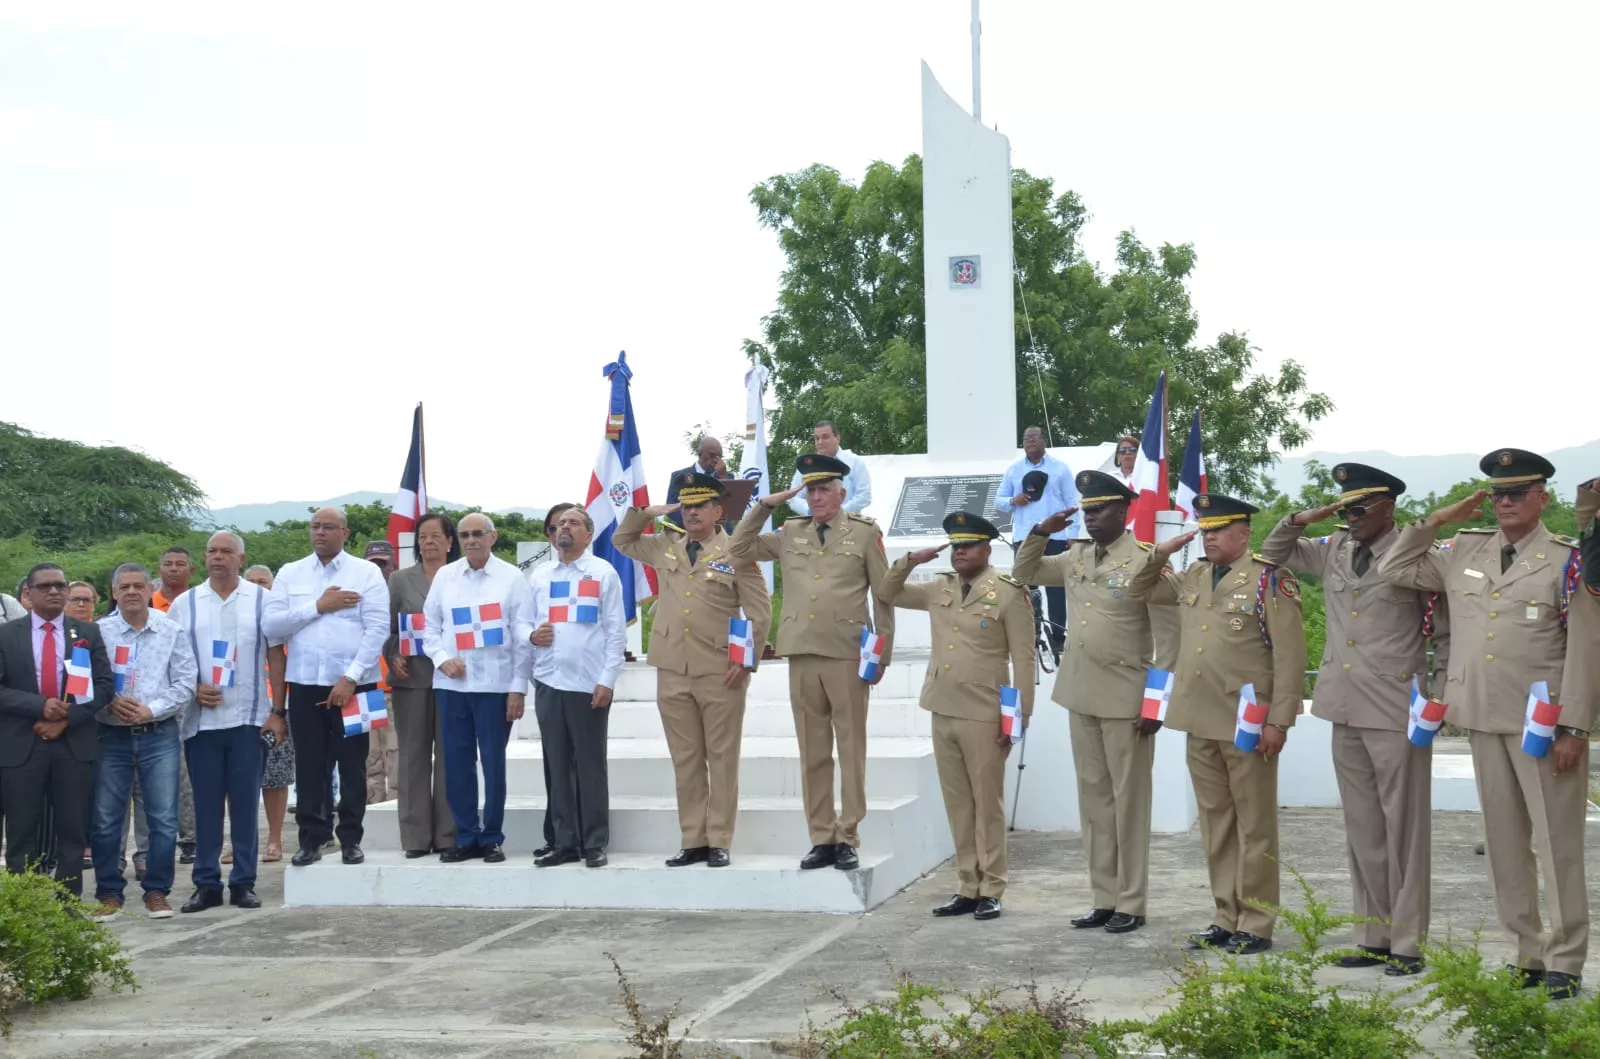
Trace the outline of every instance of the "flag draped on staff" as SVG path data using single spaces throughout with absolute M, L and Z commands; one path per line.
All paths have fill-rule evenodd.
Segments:
M 1179 480 L 1174 508 L 1182 514 L 1186 522 L 1195 520 L 1194 501 L 1196 496 L 1207 491 L 1207 478 L 1203 461 L 1200 411 L 1197 407 L 1194 414 L 1179 476 Z
M 769 372 L 759 361 L 746 373 L 747 405 L 746 443 L 743 451 L 741 477 L 754 482 L 752 502 L 757 502 L 771 492 L 765 435 L 763 395 Z M 774 590 L 773 564 L 769 561 L 761 564 L 769 594 Z M 769 532 L 773 526 L 769 514 L 762 532 Z
M 589 485 L 585 507 L 594 524 L 593 554 L 614 566 L 621 582 L 625 617 L 630 624 L 637 619 L 639 606 L 657 593 L 655 570 L 625 556 L 613 545 L 614 532 L 631 506 L 648 507 L 648 492 L 630 393 L 631 374 L 624 352 L 602 370 L 611 383 L 606 431 Z
M 392 506 L 386 533 L 387 539 L 395 549 L 396 559 L 405 554 L 412 545 L 417 524 L 428 509 L 424 472 L 423 410 L 420 402 L 415 409 L 410 445 L 399 488 Z
M 1167 398 L 1167 376 L 1164 371 L 1159 376 L 1146 419 L 1133 472 L 1133 489 L 1139 496 L 1131 505 L 1130 526 L 1137 540 L 1146 543 L 1155 543 L 1155 513 L 1170 509 L 1167 464 L 1166 422 Z

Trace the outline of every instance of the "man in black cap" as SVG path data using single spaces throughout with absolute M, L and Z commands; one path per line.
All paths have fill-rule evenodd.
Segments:
M 942 520 L 949 544 L 913 552 L 893 563 L 884 582 L 880 598 L 893 605 L 928 612 L 934 641 L 948 647 L 930 656 L 920 705 L 932 713 L 932 731 L 937 769 L 955 846 L 960 891 L 932 911 L 936 917 L 972 914 L 981 921 L 998 917 L 1007 880 L 1004 764 L 1013 744 L 1001 721 L 1001 685 L 1016 687 L 1022 725 L 1031 717 L 1034 685 L 1033 626 L 1026 588 L 990 566 L 991 542 L 1000 535 L 996 526 L 972 512 L 954 512 Z M 932 559 L 950 546 L 952 569 L 916 586 L 905 583 L 914 568 Z
M 1583 849 L 1588 789 L 1589 731 L 1595 706 L 1591 695 L 1565 695 L 1565 674 L 1569 672 L 1568 617 L 1578 579 L 1578 541 L 1551 534 L 1542 522 L 1553 464 L 1535 453 L 1507 447 L 1487 454 L 1479 464 L 1490 485 L 1402 530 L 1397 542 L 1379 562 L 1379 573 L 1391 584 L 1449 596 L 1453 644 L 1444 696 L 1447 721 L 1468 730 L 1485 829 L 1488 864 L 1502 926 L 1517 941 L 1517 964 L 1525 985 L 1543 984 L 1554 999 L 1577 995 L 1587 951 L 1589 927 Z M 1547 755 L 1535 758 L 1522 750 L 1527 703 L 1539 683 L 1560 713 Z M 1432 547 L 1440 528 L 1470 519 L 1489 498 L 1499 528 L 1460 529 L 1445 551 Z M 1537 872 L 1543 867 L 1549 930 L 1542 930 Z
M 1104 927 L 1111 934 L 1138 930 L 1145 922 L 1154 737 L 1163 722 L 1141 719 L 1147 665 L 1171 671 L 1176 660 L 1177 639 L 1172 610 L 1135 599 L 1127 592 L 1134 572 L 1144 565 L 1151 548 L 1127 532 L 1128 508 L 1137 495 L 1109 473 L 1082 471 L 1075 478 L 1088 539 L 1071 541 L 1065 554 L 1047 558 L 1047 540 L 1068 526 L 1073 510 L 1058 511 L 1036 524 L 1018 551 L 1012 574 L 1025 584 L 1064 585 L 1074 619 L 1054 689 L 1054 700 L 1068 709 L 1082 830 L 1094 904 L 1090 912 L 1071 921 L 1079 929 Z
M 1028 426 L 1022 434 L 1023 457 L 1007 468 L 993 502 L 997 512 L 1010 513 L 1013 541 L 1020 542 L 1030 533 L 1038 521 L 1056 512 L 1079 507 L 1079 499 L 1072 470 L 1065 463 L 1048 453 L 1044 429 L 1038 426 Z M 1066 596 L 1061 586 L 1045 586 L 1044 595 L 1047 616 L 1046 635 L 1057 660 L 1063 649 L 1067 618 Z M 1065 551 L 1070 538 L 1078 534 L 1064 529 L 1052 534 L 1046 546 L 1045 556 L 1055 556 Z
M 1394 520 L 1395 501 L 1406 483 L 1382 470 L 1358 463 L 1340 463 L 1332 472 L 1342 491 L 1336 503 L 1289 515 L 1274 528 L 1261 547 L 1266 560 L 1321 579 L 1326 599 L 1326 648 L 1315 689 L 1312 713 L 1332 724 L 1332 755 L 1345 818 L 1357 946 L 1364 952 L 1344 957 L 1339 965 L 1350 968 L 1386 965 L 1386 973 L 1396 976 L 1419 973 L 1430 910 L 1432 748 L 1414 745 L 1408 737 L 1412 678 L 1424 692 L 1442 697 L 1448 658 L 1446 603 L 1438 594 L 1384 585 L 1377 563 L 1400 539 Z M 1305 540 L 1306 528 L 1342 512 L 1349 521 L 1329 536 Z M 1428 666 L 1426 650 L 1430 634 L 1435 644 L 1435 662 Z
M 1301 710 L 1306 651 L 1298 583 L 1291 574 L 1249 553 L 1250 519 L 1257 507 L 1217 493 L 1201 493 L 1194 499 L 1199 528 L 1157 546 L 1131 580 L 1132 597 L 1179 608 L 1181 634 L 1166 726 L 1188 733 L 1187 757 L 1195 793 L 1216 911 L 1212 925 L 1190 936 L 1191 943 L 1248 955 L 1269 950 L 1279 899 L 1277 758 Z M 1203 535 L 1205 559 L 1173 575 L 1165 564 L 1198 533 Z M 1266 708 L 1264 721 L 1245 716 L 1253 692 L 1253 706 Z M 1235 741 L 1258 733 L 1255 750 L 1241 750 Z
M 802 486 L 763 498 L 742 517 L 729 548 L 737 562 L 778 560 L 786 589 L 776 643 L 776 653 L 788 660 L 790 694 L 802 764 L 802 789 L 812 846 L 800 863 L 801 869 L 858 868 L 859 823 L 865 814 L 866 727 L 869 683 L 859 675 L 863 633 L 873 631 L 884 640 L 873 685 L 880 682 L 891 660 L 894 625 L 892 606 L 884 603 L 881 592 L 888 567 L 881 531 L 872 519 L 843 511 L 848 462 L 812 452 L 797 458 L 797 470 Z M 760 533 L 771 511 L 804 488 L 810 515 L 789 518 L 776 533 Z M 842 811 L 836 811 L 833 796 L 835 738 L 838 746 Z

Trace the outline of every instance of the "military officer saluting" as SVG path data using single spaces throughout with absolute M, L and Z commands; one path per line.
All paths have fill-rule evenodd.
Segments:
M 1502 927 L 1517 940 L 1517 967 L 1526 986 L 1542 984 L 1556 999 L 1577 995 L 1589 933 L 1583 850 L 1593 696 L 1567 694 L 1568 616 L 1580 575 L 1577 541 L 1550 534 L 1540 517 L 1549 500 L 1545 485 L 1555 468 L 1538 454 L 1509 448 L 1488 453 L 1479 464 L 1491 484 L 1405 528 L 1378 568 L 1390 584 L 1448 595 L 1453 645 L 1444 692 L 1448 721 L 1467 730 L 1484 820 L 1489 868 Z M 1545 682 L 1551 703 L 1561 708 L 1553 744 L 1544 758 L 1524 753 L 1522 739 L 1531 684 Z M 1432 548 L 1439 528 L 1471 518 L 1489 497 L 1499 528 L 1459 530 L 1446 551 Z M 1541 858 L 1549 913 L 1549 931 L 1541 930 L 1538 878 Z
M 796 460 L 802 486 L 762 498 L 743 516 L 731 540 L 731 554 L 740 562 L 777 560 L 782 570 L 785 592 L 776 642 L 777 653 L 788 660 L 791 702 L 802 761 L 802 790 L 812 847 L 799 863 L 802 870 L 828 867 L 854 871 L 858 866 L 859 824 L 866 812 L 865 778 L 868 683 L 860 678 L 862 631 L 872 629 L 885 640 L 874 684 L 880 682 L 892 657 L 893 608 L 877 597 L 888 568 L 880 529 L 870 518 L 841 511 L 849 463 L 811 452 Z M 804 489 L 810 516 L 789 518 L 776 533 L 760 533 L 769 512 Z M 833 794 L 834 744 L 837 737 L 842 809 L 836 812 Z
M 1413 745 L 1407 735 L 1413 677 L 1423 692 L 1440 694 L 1449 654 L 1445 600 L 1432 593 L 1384 584 L 1377 563 L 1400 538 L 1394 520 L 1395 503 L 1406 483 L 1384 471 L 1358 463 L 1342 463 L 1332 470 L 1343 491 L 1335 504 L 1289 515 L 1272 530 L 1261 547 L 1266 560 L 1323 580 L 1326 604 L 1326 650 L 1320 666 L 1311 713 L 1332 723 L 1332 756 L 1345 818 L 1357 946 L 1364 952 L 1341 958 L 1341 967 L 1384 966 L 1393 977 L 1418 973 L 1423 967 L 1421 949 L 1430 919 L 1432 747 Z M 1349 523 L 1329 536 L 1307 541 L 1305 527 L 1331 516 L 1342 511 Z M 1432 636 L 1436 649 L 1434 666 L 1427 665 L 1427 640 Z
M 949 544 L 910 553 L 891 565 L 880 596 L 892 605 L 929 612 L 934 647 L 919 700 L 931 714 L 936 764 L 955 847 L 960 891 L 932 911 L 938 917 L 971 914 L 980 921 L 999 917 L 1006 883 L 1006 823 L 1004 809 L 1004 766 L 1012 744 L 1000 721 L 1001 686 L 1017 687 L 1024 726 L 1033 709 L 1033 623 L 1026 587 L 990 567 L 991 543 L 1000 533 L 989 521 L 971 513 L 956 511 L 942 520 Z M 952 571 L 938 573 L 930 582 L 907 585 L 910 572 L 947 548 L 951 548 Z
M 1249 553 L 1251 504 L 1217 493 L 1201 493 L 1195 499 L 1199 528 L 1155 547 L 1131 581 L 1132 596 L 1179 608 L 1180 638 L 1167 726 L 1188 733 L 1187 757 L 1196 798 L 1216 912 L 1213 924 L 1189 938 L 1197 946 L 1215 946 L 1243 956 L 1269 950 L 1276 913 L 1251 903 L 1279 904 L 1277 757 L 1301 710 L 1306 653 L 1298 584 L 1291 574 Z M 1256 750 L 1247 752 L 1235 746 L 1241 690 L 1252 684 L 1256 703 L 1268 707 Z M 1167 570 L 1166 561 L 1198 533 L 1203 535 L 1205 558 L 1178 575 Z
M 1103 927 L 1112 934 L 1136 930 L 1145 923 L 1154 737 L 1163 722 L 1141 719 L 1146 666 L 1173 670 L 1177 645 L 1171 610 L 1134 599 L 1128 590 L 1134 573 L 1144 565 L 1152 548 L 1126 531 L 1129 504 L 1137 496 L 1113 475 L 1084 470 L 1075 478 L 1088 539 L 1071 541 L 1062 555 L 1044 556 L 1049 536 L 1064 529 L 1075 509 L 1054 513 L 1035 526 L 1017 553 L 1012 574 L 1023 584 L 1064 585 L 1071 623 L 1052 698 L 1070 711 L 1071 741 L 1094 908 L 1071 922 L 1075 928 Z
M 657 668 L 658 705 L 674 766 L 682 849 L 665 863 L 672 868 L 704 862 L 711 867 L 728 867 L 737 811 L 740 746 L 749 670 L 728 656 L 729 620 L 742 615 L 750 620 L 757 660 L 761 655 L 770 621 L 771 600 L 760 568 L 752 562 L 735 563 L 728 538 L 722 529 L 724 484 L 700 472 L 679 473 L 678 503 L 630 510 L 613 537 L 619 552 L 656 568 L 661 599 L 654 612 L 648 661 Z M 683 526 L 667 521 L 661 534 L 642 535 L 651 520 L 682 510 Z

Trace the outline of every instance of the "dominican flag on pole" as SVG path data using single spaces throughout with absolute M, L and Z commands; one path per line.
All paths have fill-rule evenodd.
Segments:
M 114 680 L 114 690 L 116 694 L 124 694 L 128 685 L 136 655 L 134 645 L 117 645 L 113 648 L 111 661 Z
M 746 668 L 754 668 L 757 662 L 752 624 L 749 619 L 730 618 L 728 640 L 730 661 Z
M 765 434 L 763 394 L 769 374 L 767 369 L 758 362 L 746 373 L 747 405 L 746 443 L 743 451 L 741 477 L 755 482 L 752 498 L 752 503 L 771 493 Z M 773 563 L 769 561 L 760 563 L 769 593 L 774 590 Z M 770 532 L 773 523 L 769 514 L 762 532 Z M 730 516 L 736 523 L 739 518 L 729 511 Z
M 420 402 L 415 409 L 411 442 L 400 484 L 392 507 L 387 529 L 387 538 L 395 549 L 397 561 L 412 548 L 417 521 L 429 510 L 424 479 L 423 409 Z
M 85 700 L 91 696 L 91 663 L 89 649 L 85 646 L 73 646 L 65 664 L 66 679 L 65 684 L 65 693 L 80 700 Z
M 1207 478 L 1203 461 L 1200 410 L 1196 409 L 1194 414 L 1181 468 L 1174 507 L 1183 514 L 1185 521 L 1195 521 L 1194 502 L 1196 496 L 1207 491 Z
M 648 492 L 629 386 L 632 376 L 624 352 L 602 370 L 611 383 L 606 431 L 587 490 L 586 509 L 594 524 L 593 555 L 610 563 L 617 571 L 622 587 L 625 620 L 631 624 L 637 618 L 639 605 L 656 595 L 656 571 L 621 554 L 613 544 L 614 532 L 631 506 L 648 507 Z
M 1257 745 L 1269 712 L 1267 707 L 1258 703 L 1253 683 L 1248 683 L 1241 688 L 1239 696 L 1235 742 L 1236 748 L 1247 753 L 1255 750 Z
M 1014 745 L 1023 739 L 1024 728 L 1020 705 L 1020 695 L 1017 688 L 1003 685 L 1000 689 L 1000 718 L 1002 731 Z
M 1443 722 L 1447 708 L 1445 704 L 1430 699 L 1422 693 L 1418 679 L 1413 677 L 1408 727 L 1408 739 L 1411 744 L 1420 747 L 1429 747 Z
M 344 735 L 349 737 L 389 726 L 386 701 L 381 690 L 374 689 L 364 692 L 353 694 L 342 709 Z
M 236 683 L 236 648 L 232 642 L 225 640 L 213 640 L 211 660 L 211 685 L 218 688 L 233 687 Z
M 501 603 L 495 602 L 468 607 L 451 607 L 451 623 L 455 646 L 459 652 L 494 646 L 500 646 L 506 644 L 506 630 Z
M 862 680 L 870 682 L 876 679 L 881 667 L 881 661 L 885 646 L 885 638 L 864 627 L 861 636 L 859 675 Z
M 1174 674 L 1169 671 L 1153 668 L 1147 670 L 1141 714 L 1141 718 L 1164 723 L 1174 683 Z
M 1531 757 L 1540 758 L 1547 756 L 1554 740 L 1556 726 L 1559 720 L 1560 708 L 1551 702 L 1546 681 L 1536 681 L 1531 686 L 1528 700 L 1522 750 Z
M 1138 499 L 1131 505 L 1130 526 L 1137 540 L 1147 543 L 1155 543 L 1155 513 L 1170 508 L 1167 465 L 1166 424 L 1167 398 L 1167 375 L 1161 372 L 1149 408 L 1134 468 L 1132 489 L 1138 493 Z
M 549 621 L 553 624 L 571 623 L 598 624 L 601 598 L 601 586 L 599 581 L 591 579 L 552 582 L 549 591 Z
M 425 626 L 425 615 L 420 612 L 405 612 L 399 614 L 399 631 L 398 635 L 400 654 L 405 657 L 414 657 L 423 655 L 423 641 Z

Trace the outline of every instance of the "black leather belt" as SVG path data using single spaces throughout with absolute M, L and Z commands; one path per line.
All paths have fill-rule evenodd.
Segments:
M 162 720 L 135 725 L 126 726 L 132 735 L 140 735 L 149 734 L 157 730 L 162 726 L 171 722 L 175 718 L 166 718 Z

